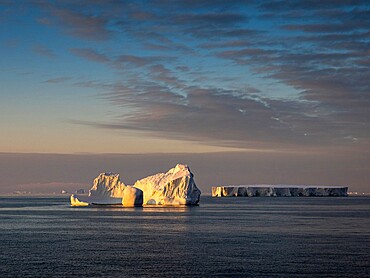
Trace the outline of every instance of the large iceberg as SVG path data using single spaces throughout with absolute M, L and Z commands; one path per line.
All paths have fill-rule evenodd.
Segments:
M 121 204 L 126 207 L 146 205 L 196 205 L 199 201 L 201 193 L 194 182 L 193 175 L 187 165 L 178 164 L 166 173 L 160 173 L 137 181 L 133 186 L 127 185 L 120 181 L 119 174 L 110 173 L 103 173 L 94 179 L 93 185 L 89 192 L 88 196 L 72 194 L 70 198 L 72 206 L 87 206 L 91 204 L 104 205 L 116 205 Z
M 320 186 L 298 185 L 241 185 L 239 186 L 216 186 L 212 187 L 212 197 L 254 197 L 263 196 L 268 197 L 272 196 L 285 197 L 343 197 L 347 196 L 348 187 L 338 186 Z
M 144 193 L 144 204 L 151 205 L 196 205 L 199 201 L 201 193 L 194 182 L 193 175 L 187 165 L 177 164 L 176 166 L 165 173 L 161 173 L 136 181 L 133 187 L 141 189 Z

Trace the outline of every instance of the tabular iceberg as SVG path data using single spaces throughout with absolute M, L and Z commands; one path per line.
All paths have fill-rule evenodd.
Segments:
M 72 194 L 70 198 L 72 206 L 87 206 L 91 204 L 110 205 L 116 205 L 121 204 L 126 207 L 146 205 L 196 205 L 199 201 L 201 192 L 197 187 L 194 181 L 193 176 L 188 166 L 180 164 L 175 165 L 177 166 L 164 173 L 160 173 L 137 181 L 133 186 L 127 185 L 121 182 L 118 174 L 111 173 L 103 173 L 94 179 L 93 185 L 89 192 L 88 196 L 83 196 Z
M 334 197 L 343 197 L 347 196 L 348 187 L 336 186 L 319 186 L 297 185 L 242 185 L 238 186 L 216 186 L 212 187 L 212 197 L 249 197 L 264 196 L 271 197 L 269 196 L 290 197 Z

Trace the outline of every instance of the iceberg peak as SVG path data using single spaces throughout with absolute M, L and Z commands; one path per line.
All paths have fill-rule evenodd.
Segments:
M 140 189 L 144 192 L 144 204 L 180 205 L 196 205 L 199 201 L 201 192 L 197 187 L 194 181 L 193 176 L 188 166 L 183 164 L 178 164 L 165 173 L 159 173 L 137 181 L 133 186 Z
M 126 187 L 124 183 L 120 181 L 120 177 L 119 174 L 116 174 L 112 172 L 107 172 L 109 173 L 101 173 L 98 177 L 94 179 L 92 188 L 89 191 L 89 196 L 103 197 L 107 197 L 122 198 L 123 196 L 123 192 Z

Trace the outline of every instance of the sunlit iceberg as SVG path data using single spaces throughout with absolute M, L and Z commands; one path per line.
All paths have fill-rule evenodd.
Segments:
M 120 180 L 119 174 L 111 173 L 101 173 L 98 177 L 94 179 L 92 188 L 89 191 L 88 196 L 72 194 L 70 198 L 72 206 L 87 206 L 91 204 L 111 205 L 122 204 L 123 193 L 126 187 L 126 185 L 122 182 Z
M 144 192 L 144 204 L 151 205 L 196 205 L 199 201 L 201 193 L 194 181 L 193 175 L 187 165 L 177 164 L 176 166 L 165 173 L 160 173 L 137 181 L 133 186 L 140 189 Z
M 137 181 L 133 186 L 127 185 L 121 182 L 118 174 L 110 173 L 101 173 L 98 177 L 94 179 L 93 185 L 89 192 L 88 196 L 72 194 L 70 200 L 72 206 L 87 206 L 92 204 L 99 205 L 122 205 L 125 207 L 129 207 L 145 205 L 196 205 L 199 201 L 201 192 L 197 187 L 194 181 L 193 175 L 187 165 L 178 164 L 166 173 L 160 173 Z
M 125 207 L 129 207 L 142 206 L 143 202 L 143 192 L 142 190 L 131 186 L 127 186 L 124 191 L 123 193 L 122 204 Z

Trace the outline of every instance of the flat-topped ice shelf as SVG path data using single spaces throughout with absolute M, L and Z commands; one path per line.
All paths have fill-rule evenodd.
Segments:
M 280 197 L 337 197 L 346 197 L 347 195 L 348 187 L 342 186 L 327 186 L 305 185 L 240 185 L 236 186 L 212 186 L 212 197 L 256 197 L 260 196 L 273 197 L 275 196 Z

